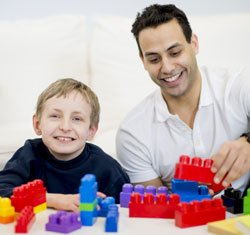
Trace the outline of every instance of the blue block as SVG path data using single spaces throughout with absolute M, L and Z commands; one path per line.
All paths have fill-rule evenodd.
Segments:
M 105 199 L 99 200 L 98 198 L 98 205 L 100 206 L 100 210 L 98 212 L 98 217 L 106 217 L 109 209 L 109 205 L 115 204 L 115 200 L 114 197 L 106 197 Z
M 208 192 L 208 187 L 204 185 L 199 186 L 198 183 L 198 182 L 183 180 L 179 180 L 173 179 L 172 182 L 172 193 L 178 194 L 180 197 L 180 201 L 183 202 L 190 202 L 193 200 L 201 201 L 204 199 L 211 199 L 211 197 Z
M 185 180 L 173 179 L 172 182 L 172 193 L 176 193 L 178 194 L 180 192 L 186 192 L 191 193 L 198 194 L 198 182 L 191 181 Z
M 118 226 L 119 214 L 117 205 L 111 205 L 110 204 L 109 209 L 106 219 L 105 228 L 105 232 L 117 232 L 118 230 Z
M 81 186 L 79 187 L 80 199 L 80 203 L 93 203 L 95 200 L 97 196 L 98 184 L 97 186 L 96 177 L 92 174 L 86 174 L 81 180 Z
M 83 226 L 94 226 L 92 225 L 96 222 L 97 216 L 97 208 L 95 208 L 94 211 L 80 211 L 80 216 L 81 222 Z

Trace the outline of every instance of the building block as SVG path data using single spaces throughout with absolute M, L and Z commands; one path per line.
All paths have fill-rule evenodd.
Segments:
M 236 230 L 237 229 L 243 234 L 250 234 L 250 229 L 246 224 L 241 221 L 236 221 L 236 225 L 235 223 Z
M 167 196 L 164 194 L 157 194 L 156 198 L 156 202 L 154 199 L 154 195 L 149 193 L 145 193 L 144 195 L 143 202 L 141 196 L 139 193 L 133 193 L 131 196 L 131 200 L 129 203 L 129 217 L 134 217 L 155 218 L 174 218 L 174 214 L 179 202 L 180 202 L 180 196 L 176 194 L 172 194 L 169 196 L 169 200 L 167 200 Z
M 33 207 L 31 206 L 26 206 L 21 212 L 18 217 L 17 220 L 17 222 L 15 226 L 15 233 L 27 233 L 35 221 L 35 213 L 33 211 Z
M 15 210 L 13 206 L 11 206 L 11 200 L 8 198 L 1 198 L 0 196 L 0 223 L 5 224 L 9 223 L 14 222 L 15 218 Z
M 238 229 L 237 224 L 238 220 L 239 221 L 242 223 L 244 223 L 246 221 L 250 221 L 250 215 L 245 215 L 247 216 L 234 217 L 236 218 L 229 219 L 213 222 L 208 223 L 208 232 L 214 233 L 220 235 L 242 235 L 242 232 Z
M 43 181 L 39 179 L 37 179 L 33 181 L 22 185 L 13 189 L 13 194 L 10 199 L 11 199 L 11 205 L 15 207 L 15 211 L 20 213 L 22 209 L 26 206 L 30 206 L 35 207 L 40 205 L 46 202 L 46 189 L 43 185 Z
M 81 180 L 81 184 L 79 188 L 80 198 L 80 216 L 81 222 L 83 226 L 91 226 L 96 222 L 97 214 L 97 202 L 98 202 L 97 198 L 97 194 L 98 184 L 97 184 L 95 175 L 91 174 L 86 174 Z
M 69 233 L 76 230 L 81 228 L 82 226 L 81 222 L 78 218 L 78 216 L 76 213 L 72 212 L 59 211 L 55 214 L 53 214 L 49 216 L 49 220 L 47 224 L 45 226 L 46 231 L 50 231 L 62 233 Z
M 247 195 L 243 198 L 243 214 L 246 215 L 250 214 L 250 187 L 247 191 Z
M 100 210 L 98 212 L 98 217 L 106 217 L 108 213 L 109 209 L 109 206 L 115 204 L 115 200 L 114 197 L 106 197 L 105 199 L 99 200 L 98 205 L 100 206 Z
M 47 202 L 43 203 L 33 208 L 35 214 L 39 213 L 47 209 L 47 203 L 45 203 Z
M 96 208 L 92 211 L 80 211 L 80 217 L 82 225 L 83 226 L 94 226 L 92 225 L 96 222 L 97 218 L 97 208 Z
M 175 225 L 178 227 L 183 228 L 202 225 L 206 224 L 209 222 L 226 219 L 225 218 L 226 213 L 226 209 L 223 205 L 222 199 L 220 198 L 216 198 L 211 200 L 207 199 L 203 199 L 201 202 L 197 201 L 191 201 L 190 203 L 182 202 L 179 204 L 175 212 Z
M 172 182 L 172 193 L 178 194 L 180 197 L 180 201 L 183 202 L 189 202 L 193 200 L 202 201 L 200 200 L 207 199 L 211 199 L 211 195 L 209 195 L 208 191 L 208 187 L 204 185 L 201 185 L 199 186 L 198 182 L 192 181 L 183 180 L 173 179 Z
M 157 192 L 155 186 L 150 186 L 150 185 L 145 188 L 143 185 L 139 184 L 134 186 L 134 188 L 132 184 L 124 184 L 123 186 L 123 190 L 120 194 L 120 207 L 124 207 L 128 208 L 132 193 L 140 193 L 142 198 L 146 190 L 146 193 L 151 193 L 153 194 L 155 199 L 156 199 L 156 195 L 160 193 L 166 194 L 168 198 L 168 191 L 167 187 L 164 186 L 158 187 Z
M 216 173 L 212 173 L 211 168 L 213 161 L 212 159 L 206 159 L 202 162 L 202 158 L 196 157 L 192 158 L 191 165 L 190 162 L 190 157 L 186 155 L 182 155 L 181 157 L 180 155 L 179 163 L 176 164 L 176 167 L 174 177 L 176 179 L 188 180 L 193 181 L 211 184 L 208 189 L 212 189 L 215 193 L 225 188 L 221 185 L 223 180 L 218 184 L 213 183 L 213 179 Z
M 108 211 L 105 224 L 105 232 L 118 232 L 118 225 L 119 215 L 118 206 L 113 204 L 108 206 Z
M 80 203 L 93 203 L 95 200 L 97 196 L 97 190 L 98 186 L 96 181 L 96 177 L 92 174 L 86 174 L 81 180 L 81 186 L 79 187 L 80 199 Z
M 241 191 L 239 190 L 235 190 L 231 187 L 229 187 L 224 190 L 224 195 L 221 195 L 221 197 L 223 201 L 223 205 L 226 206 L 226 210 L 231 213 L 236 214 L 243 213 L 243 198 L 241 198 Z

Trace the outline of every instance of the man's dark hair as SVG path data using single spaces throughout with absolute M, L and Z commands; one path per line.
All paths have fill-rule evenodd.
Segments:
M 135 37 L 141 56 L 143 56 L 139 43 L 139 38 L 138 38 L 140 31 L 141 31 L 146 28 L 151 27 L 155 28 L 156 27 L 164 23 L 166 23 L 174 19 L 176 19 L 179 24 L 181 27 L 187 42 L 189 43 L 191 42 L 192 30 L 188 20 L 184 12 L 176 7 L 176 6 L 172 4 L 164 5 L 155 4 L 145 8 L 142 12 L 137 14 L 135 21 L 132 26 L 132 30 L 131 31 Z

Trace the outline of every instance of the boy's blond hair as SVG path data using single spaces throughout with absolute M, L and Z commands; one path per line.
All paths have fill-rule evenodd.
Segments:
M 98 99 L 98 98 L 95 94 L 88 86 L 81 82 L 71 78 L 67 78 L 63 79 L 60 79 L 53 83 L 42 92 L 38 98 L 36 109 L 36 114 L 38 119 L 40 120 L 45 102 L 49 99 L 55 96 L 57 97 L 57 98 L 62 96 L 66 97 L 67 95 L 73 91 L 77 91 L 84 96 L 88 104 L 89 103 L 91 107 L 90 124 L 90 128 L 96 125 L 98 125 L 99 121 L 100 113 L 100 105 Z

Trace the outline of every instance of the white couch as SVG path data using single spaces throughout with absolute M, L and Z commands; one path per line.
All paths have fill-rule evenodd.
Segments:
M 74 15 L 62 15 L 36 20 L 23 20 L 12 22 L 0 21 L 0 106 L 1 110 L 0 119 L 0 170 L 3 165 L 23 143 L 26 139 L 36 137 L 32 127 L 32 114 L 34 113 L 37 97 L 50 83 L 60 78 L 71 77 L 82 81 L 91 87 L 99 97 L 101 105 L 101 120 L 98 132 L 93 142 L 101 147 L 112 156 L 116 158 L 115 143 L 115 136 L 119 124 L 128 111 L 149 93 L 157 88 L 146 73 L 140 60 L 136 43 L 130 31 L 133 19 L 111 16 L 104 16 L 94 17 L 87 21 L 84 16 Z M 204 16 L 189 17 L 194 33 L 198 34 L 200 45 L 200 52 L 198 56 L 199 64 L 207 64 L 213 66 L 223 66 L 231 68 L 245 66 L 250 66 L 250 29 L 248 25 L 250 21 L 250 14 L 230 15 Z

